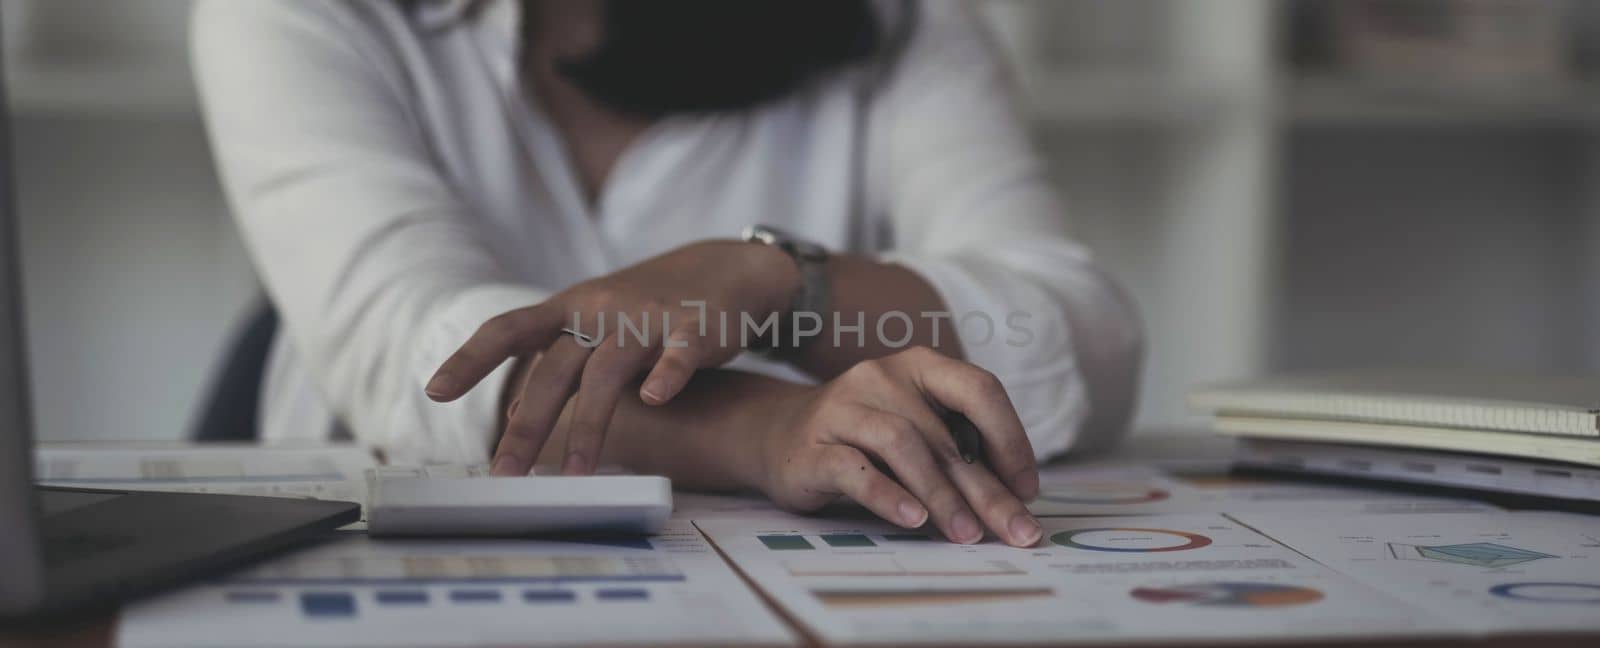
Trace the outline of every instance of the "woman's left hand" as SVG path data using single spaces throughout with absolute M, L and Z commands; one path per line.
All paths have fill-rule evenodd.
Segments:
M 425 389 L 430 398 L 444 403 L 459 398 L 506 360 L 542 354 L 538 363 L 526 363 L 527 374 L 512 382 L 506 426 L 490 466 L 494 475 L 526 475 L 543 447 L 567 399 L 576 393 L 562 474 L 592 474 L 615 406 L 626 388 L 645 370 L 649 372 L 638 392 L 645 403 L 662 404 L 673 398 L 699 368 L 719 366 L 742 351 L 739 325 L 741 313 L 763 322 L 768 315 L 784 311 L 800 282 L 795 264 L 784 252 L 770 246 L 728 240 L 695 242 L 609 275 L 580 283 L 539 304 L 505 313 L 486 322 L 436 372 Z M 596 339 L 588 345 L 560 330 L 570 326 Z M 722 329 L 715 313 L 727 313 L 731 329 Z M 626 316 L 635 328 L 623 329 L 618 316 Z
M 844 495 L 889 521 L 911 529 L 930 522 L 950 540 L 970 545 L 983 539 L 985 527 L 1007 543 L 1021 547 L 1035 545 L 1043 529 L 1024 504 L 1039 493 L 1039 476 L 1031 442 L 1002 383 L 992 373 L 925 347 L 916 347 L 861 363 L 822 385 L 776 390 L 754 399 L 766 412 L 763 422 L 736 431 L 754 442 L 758 469 L 743 478 L 785 509 L 809 513 Z M 962 455 L 944 417 L 952 411 L 966 416 L 982 436 L 981 461 L 968 461 Z

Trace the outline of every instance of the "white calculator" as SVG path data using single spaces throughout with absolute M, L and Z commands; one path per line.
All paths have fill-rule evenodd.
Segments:
M 487 465 L 451 465 L 413 467 L 393 466 L 368 469 L 368 534 L 376 536 L 520 536 L 567 533 L 609 533 L 648 534 L 658 532 L 672 513 L 671 481 L 665 477 L 609 474 L 579 477 L 562 476 L 490 477 Z

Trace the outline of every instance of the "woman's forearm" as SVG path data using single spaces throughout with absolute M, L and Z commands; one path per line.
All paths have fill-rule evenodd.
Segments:
M 930 314 L 946 312 L 947 306 L 931 285 L 918 274 L 903 266 L 879 262 L 859 255 L 839 254 L 829 258 L 828 265 L 832 288 L 833 314 L 825 315 L 820 333 L 806 343 L 792 361 L 804 371 L 822 380 L 830 379 L 861 361 L 886 356 L 904 348 L 925 346 L 957 359 L 963 358 L 953 324 L 949 316 L 939 317 Z
M 619 403 L 607 430 L 600 463 L 618 465 L 640 473 L 664 475 L 674 480 L 676 486 L 698 490 L 723 490 L 759 489 L 763 487 L 762 444 L 765 431 L 789 418 L 783 407 L 794 399 L 781 398 L 803 390 L 807 387 L 752 373 L 720 369 L 698 371 L 690 384 L 671 402 L 658 406 L 647 405 L 635 396 L 624 397 Z M 540 457 L 540 464 L 559 464 L 563 456 L 572 407 L 569 401 Z

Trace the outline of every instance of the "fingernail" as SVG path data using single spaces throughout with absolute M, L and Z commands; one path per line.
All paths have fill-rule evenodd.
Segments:
M 492 476 L 517 476 L 515 466 L 515 459 L 508 455 L 499 457 L 492 462 L 490 472 Z
M 927 511 L 919 505 L 910 501 L 906 501 L 899 504 L 898 511 L 903 524 L 908 527 L 919 527 L 925 523 L 928 515 Z
M 574 452 L 569 454 L 564 461 L 561 473 L 564 475 L 581 475 L 585 473 L 586 464 L 583 456 L 579 453 Z
M 1009 524 L 1010 533 L 1014 542 L 1020 546 L 1031 546 L 1038 542 L 1042 533 L 1042 528 L 1032 516 L 1024 513 L 1014 516 Z
M 438 399 L 443 398 L 453 391 L 453 379 L 449 374 L 441 373 L 432 377 L 425 387 L 425 394 L 434 399 Z
M 666 393 L 666 388 L 665 381 L 661 379 L 652 379 L 645 382 L 641 389 L 641 393 L 645 400 L 654 403 L 660 403 L 665 401 L 661 394 Z
M 515 414 L 520 404 L 520 398 L 512 402 L 507 411 L 506 416 L 507 419 L 511 419 Z
M 1020 498 L 1026 501 L 1032 500 L 1039 495 L 1040 481 L 1037 470 L 1030 469 L 1024 471 L 1015 477 L 1013 481 L 1013 488 L 1016 495 Z
M 962 511 L 953 518 L 951 523 L 952 539 L 959 543 L 966 544 L 976 543 L 982 539 L 982 531 L 976 519 L 971 513 Z

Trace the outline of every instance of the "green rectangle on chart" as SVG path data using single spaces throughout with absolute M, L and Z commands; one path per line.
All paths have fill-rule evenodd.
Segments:
M 868 547 L 875 547 L 876 545 L 870 538 L 865 535 L 859 534 L 822 534 L 822 540 L 832 547 L 843 548 Z
M 932 539 L 925 534 L 911 533 L 892 533 L 883 535 L 884 540 L 892 542 L 908 542 L 928 541 Z
M 759 535 L 759 539 L 769 550 L 810 550 L 814 549 L 813 545 L 802 536 L 798 535 Z

